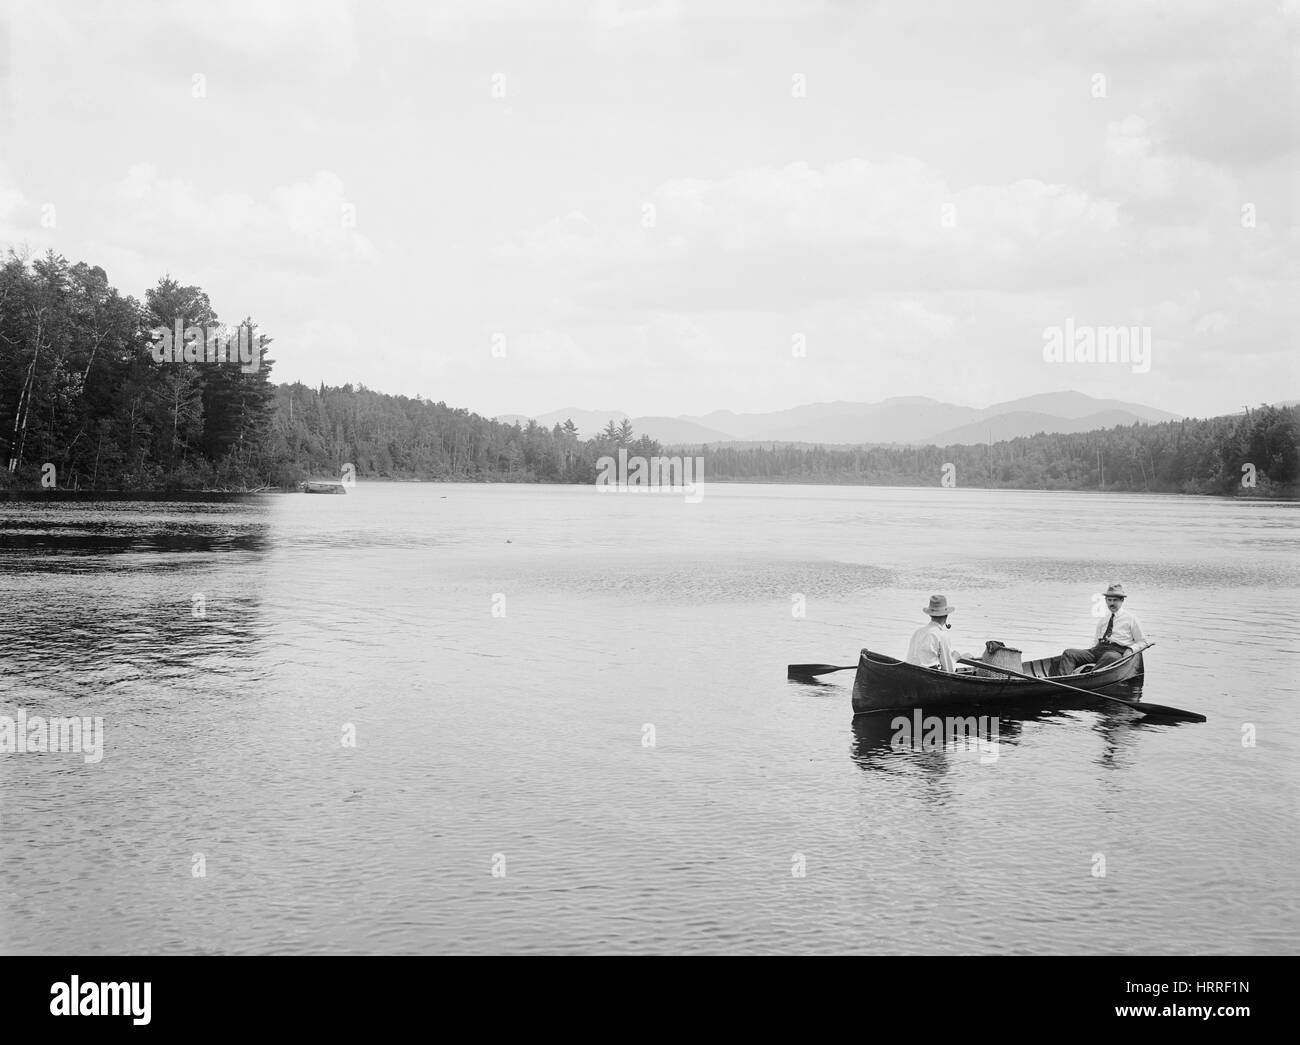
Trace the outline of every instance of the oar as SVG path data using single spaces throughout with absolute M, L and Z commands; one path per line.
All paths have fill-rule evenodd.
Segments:
M 995 671 L 1032 682 L 1045 682 L 1084 696 L 1111 701 L 1136 710 L 1144 714 L 1165 716 L 1195 722 L 1207 722 L 1206 716 L 1174 707 L 1142 702 L 1134 702 L 1062 683 L 1049 678 L 1038 678 L 980 661 L 961 658 L 958 662 L 963 664 Z
M 855 669 L 859 665 L 837 666 L 825 664 L 790 664 L 788 668 L 788 678 L 810 677 L 842 671 Z

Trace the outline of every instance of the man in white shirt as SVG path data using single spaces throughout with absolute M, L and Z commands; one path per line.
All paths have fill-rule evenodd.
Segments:
M 1110 584 L 1105 594 L 1108 616 L 1099 620 L 1096 627 L 1094 647 L 1087 649 L 1066 649 L 1062 655 L 1060 670 L 1062 674 L 1071 674 L 1084 664 L 1095 664 L 1097 668 L 1101 668 L 1127 654 L 1133 647 L 1144 644 L 1146 640 L 1138 618 L 1123 607 L 1126 596 L 1121 584 Z
M 962 655 L 952 652 L 946 632 L 949 627 L 947 617 L 956 607 L 949 606 L 944 595 L 933 595 L 922 611 L 930 616 L 930 622 L 917 630 L 911 637 L 906 662 L 928 668 L 934 668 L 951 673 L 958 671 L 956 660 Z

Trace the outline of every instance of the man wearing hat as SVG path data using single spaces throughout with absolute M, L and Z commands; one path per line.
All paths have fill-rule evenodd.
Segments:
M 935 668 L 951 673 L 958 670 L 956 663 L 961 654 L 955 655 L 951 649 L 946 632 L 951 626 L 946 624 L 947 616 L 956 609 L 947 603 L 946 596 L 934 594 L 922 611 L 930 616 L 929 623 L 921 627 L 911 636 L 906 662 L 928 668 Z
M 1126 596 L 1121 584 L 1115 583 L 1110 585 L 1105 594 L 1108 616 L 1099 620 L 1096 627 L 1094 647 L 1087 649 L 1066 649 L 1062 655 L 1060 668 L 1061 674 L 1073 674 L 1081 665 L 1094 664 L 1100 668 L 1126 655 L 1133 647 L 1146 642 L 1140 623 L 1135 615 L 1123 607 Z

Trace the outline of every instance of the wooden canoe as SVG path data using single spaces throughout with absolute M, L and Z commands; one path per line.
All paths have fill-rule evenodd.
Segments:
M 346 494 L 346 487 L 340 482 L 306 481 L 300 484 L 302 490 L 307 493 L 324 494 Z
M 934 708 L 991 703 L 1041 702 L 1068 703 L 1072 695 L 1050 683 L 1006 677 L 984 677 L 973 674 L 953 674 L 921 667 L 864 649 L 860 653 L 852 695 L 853 712 L 859 714 L 888 709 Z M 1140 699 L 1144 672 L 1142 652 L 1137 650 L 1105 666 L 1084 674 L 1058 675 L 1060 657 L 1050 657 L 1024 663 L 1023 674 L 1065 683 L 1078 689 L 1103 692 L 1107 695 L 1131 700 Z

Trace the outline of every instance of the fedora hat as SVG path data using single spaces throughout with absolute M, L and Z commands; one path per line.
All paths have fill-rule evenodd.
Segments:
M 922 608 L 922 612 L 926 613 L 933 617 L 936 616 L 945 616 L 955 611 L 955 607 L 947 604 L 946 596 L 940 595 L 931 595 L 928 606 Z
M 1105 593 L 1106 598 L 1116 597 L 1122 599 L 1127 599 L 1121 583 L 1114 583 L 1110 585 Z

